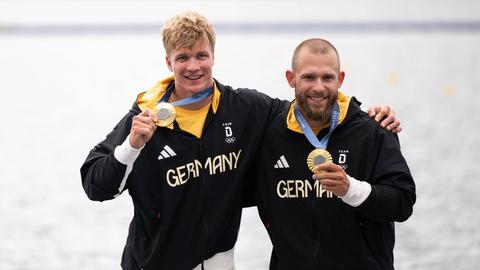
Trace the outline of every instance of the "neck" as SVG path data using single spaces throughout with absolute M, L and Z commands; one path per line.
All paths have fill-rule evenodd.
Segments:
M 312 130 L 315 129 L 319 129 L 328 125 L 329 123 L 329 119 L 323 120 L 323 121 L 308 119 L 310 118 L 305 117 L 305 119 Z
M 198 102 L 180 106 L 182 108 L 188 110 L 198 110 L 206 106 L 212 101 L 213 93 L 211 95 L 203 100 Z
M 177 105 L 184 109 L 189 110 L 197 110 L 202 108 L 208 105 L 212 100 L 213 96 L 213 91 L 209 96 L 204 99 L 197 102 L 185 105 Z M 181 92 L 174 90 L 169 98 L 169 102 L 172 102 L 184 99 L 194 95 L 186 92 L 179 93 Z M 201 91 L 205 91 L 207 89 L 205 89 Z

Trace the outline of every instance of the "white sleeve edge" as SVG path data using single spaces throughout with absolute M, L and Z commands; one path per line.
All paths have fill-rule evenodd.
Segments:
M 129 165 L 133 165 L 134 162 L 139 155 L 143 147 L 139 149 L 136 149 L 131 146 L 129 142 L 129 136 L 127 136 L 127 137 L 123 143 L 115 148 L 114 153 L 114 157 L 121 163 L 128 166 Z
M 144 146 L 140 149 L 136 149 L 131 146 L 129 142 L 129 137 L 128 135 L 123 143 L 115 148 L 114 153 L 114 157 L 121 163 L 127 166 L 124 177 L 123 177 L 118 189 L 119 193 L 113 196 L 114 198 L 118 197 L 122 192 L 126 185 L 127 179 L 133 168 L 133 164 L 139 155 Z
M 368 182 L 362 181 L 360 181 L 348 175 L 350 183 L 349 189 L 345 195 L 341 197 L 342 201 L 354 207 L 356 207 L 362 204 L 367 198 L 370 195 L 371 191 L 371 186 Z

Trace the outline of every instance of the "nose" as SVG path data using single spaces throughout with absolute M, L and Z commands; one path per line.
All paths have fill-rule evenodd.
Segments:
M 189 60 L 187 64 L 187 70 L 190 71 L 195 71 L 199 69 L 199 64 L 196 59 L 193 58 Z
M 314 90 L 318 91 L 322 91 L 326 89 L 325 86 L 325 85 L 322 79 L 321 78 L 317 78 L 314 83 Z

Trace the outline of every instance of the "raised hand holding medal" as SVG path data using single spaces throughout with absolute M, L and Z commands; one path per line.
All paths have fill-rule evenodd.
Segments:
M 307 157 L 307 166 L 312 172 L 317 173 L 314 169 L 316 165 L 321 164 L 327 162 L 333 162 L 332 157 L 326 149 L 331 134 L 338 124 L 339 116 L 339 107 L 337 102 L 335 102 L 332 111 L 330 118 L 330 125 L 328 134 L 323 137 L 320 142 L 305 119 L 302 114 L 295 105 L 294 109 L 295 117 L 307 139 L 316 149 L 312 150 Z
M 198 93 L 186 98 L 169 103 L 167 102 L 171 95 L 175 86 L 172 84 L 167 90 L 166 92 L 157 104 L 154 109 L 158 120 L 156 122 L 157 125 L 163 127 L 170 125 L 175 120 L 176 116 L 176 111 L 174 106 L 179 106 L 186 105 L 197 102 L 201 101 L 210 96 L 213 92 L 214 86 L 212 86 Z

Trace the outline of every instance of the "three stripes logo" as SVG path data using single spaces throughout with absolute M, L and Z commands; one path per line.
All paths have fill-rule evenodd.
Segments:
M 279 160 L 278 160 L 274 166 L 274 168 L 278 169 L 279 168 L 289 168 L 289 165 L 287 161 L 284 156 L 285 155 L 282 155 Z
M 165 145 L 164 149 L 163 149 L 158 157 L 158 160 L 166 159 L 178 155 L 167 145 Z

